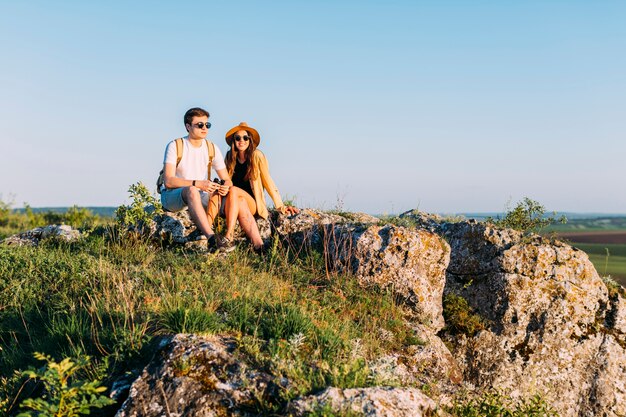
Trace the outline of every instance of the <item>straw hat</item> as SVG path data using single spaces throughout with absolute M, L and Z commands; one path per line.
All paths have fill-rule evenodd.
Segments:
M 258 132 L 253 128 L 249 127 L 246 122 L 241 122 L 239 125 L 232 128 L 226 133 L 225 138 L 227 145 L 231 146 L 233 139 L 234 134 L 239 131 L 243 130 L 247 131 L 250 135 L 256 147 L 260 142 L 260 136 Z

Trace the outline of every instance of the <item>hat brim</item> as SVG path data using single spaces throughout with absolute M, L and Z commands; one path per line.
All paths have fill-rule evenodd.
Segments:
M 258 146 L 260 142 L 260 135 L 255 129 L 248 126 L 241 126 L 239 125 L 232 128 L 226 133 L 225 138 L 226 142 L 228 146 L 232 146 L 233 137 L 235 133 L 241 130 L 247 131 L 251 136 L 255 146 Z

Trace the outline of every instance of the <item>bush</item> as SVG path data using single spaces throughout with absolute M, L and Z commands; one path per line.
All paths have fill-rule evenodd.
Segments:
M 483 318 L 473 312 L 466 299 L 456 294 L 450 293 L 445 296 L 443 300 L 443 314 L 446 324 L 446 329 L 453 334 L 463 334 L 472 337 L 480 331 L 485 329 L 485 322 Z
M 117 224 L 124 230 L 131 230 L 142 233 L 145 227 L 151 222 L 155 215 L 162 213 L 162 207 L 159 200 L 152 195 L 148 189 L 141 181 L 130 186 L 128 191 L 132 200 L 131 205 L 123 205 L 118 207 L 115 213 Z
M 490 217 L 485 220 L 490 223 L 503 228 L 509 228 L 523 232 L 536 232 L 557 221 L 565 224 L 567 220 L 564 215 L 557 219 L 553 217 L 557 213 L 553 212 L 553 216 L 545 216 L 546 210 L 541 204 L 527 197 L 522 200 L 513 209 L 506 212 L 504 218 L 498 218 L 494 219 Z
M 50 357 L 40 353 L 34 353 L 35 358 L 46 361 L 46 366 L 39 370 L 31 369 L 22 373 L 30 378 L 42 380 L 45 388 L 45 392 L 42 398 L 32 399 L 26 399 L 22 404 L 22 408 L 29 408 L 33 411 L 27 411 L 19 414 L 18 417 L 29 417 L 33 416 L 44 417 L 73 417 L 82 414 L 89 414 L 92 407 L 100 408 L 113 404 L 113 400 L 100 394 L 107 389 L 99 385 L 99 381 L 84 381 L 75 376 L 78 372 L 86 368 L 89 364 L 90 358 L 85 356 L 74 359 L 66 358 L 57 363 Z

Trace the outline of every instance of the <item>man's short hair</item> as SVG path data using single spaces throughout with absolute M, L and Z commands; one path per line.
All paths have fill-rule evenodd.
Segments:
M 198 107 L 195 107 L 190 109 L 185 113 L 184 117 L 184 121 L 185 127 L 188 123 L 190 125 L 192 121 L 193 117 L 199 117 L 206 116 L 208 119 L 210 116 L 209 112 L 203 109 Z

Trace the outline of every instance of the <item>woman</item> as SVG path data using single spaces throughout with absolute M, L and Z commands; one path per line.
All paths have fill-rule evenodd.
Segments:
M 291 215 L 300 212 L 297 208 L 284 205 L 279 192 L 270 175 L 267 159 L 261 151 L 257 149 L 260 142 L 260 136 L 256 130 L 250 127 L 243 122 L 228 131 L 225 137 L 226 141 L 230 148 L 225 157 L 226 168 L 233 182 L 226 203 L 231 199 L 236 199 L 239 207 L 247 205 L 251 216 L 257 216 L 267 219 L 268 212 L 264 196 L 264 189 L 268 192 L 274 203 L 275 208 L 283 214 Z M 233 211 L 227 220 L 227 227 L 226 238 L 232 239 L 237 215 Z M 255 233 L 250 234 L 246 232 L 256 250 L 262 248 L 263 243 L 258 232 L 258 226 Z M 247 229 L 247 225 L 241 224 L 242 228 Z

